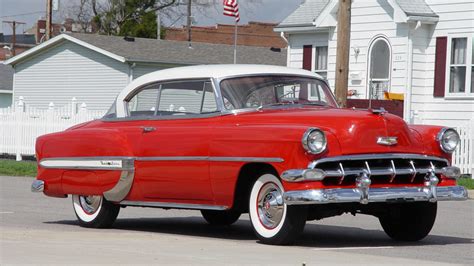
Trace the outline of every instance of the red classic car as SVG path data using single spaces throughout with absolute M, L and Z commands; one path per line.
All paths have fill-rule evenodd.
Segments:
M 326 82 L 316 74 L 303 70 L 272 66 L 242 65 L 205 65 L 162 70 L 137 78 L 121 92 L 107 114 L 101 119 L 77 125 L 62 132 L 45 135 L 37 138 L 38 175 L 31 188 L 53 197 L 66 197 L 72 194 L 73 208 L 81 226 L 98 228 L 111 227 L 122 207 L 131 206 L 201 210 L 204 220 L 214 225 L 230 225 L 248 211 L 255 234 L 265 244 L 288 244 L 295 240 L 307 221 L 349 213 L 377 216 L 385 232 L 394 240 L 415 241 L 424 238 L 434 225 L 438 201 L 467 199 L 466 189 L 455 184 L 460 169 L 451 165 L 451 154 L 459 143 L 459 136 L 454 129 L 435 126 L 408 125 L 400 118 L 380 110 L 363 110 L 339 108 Z

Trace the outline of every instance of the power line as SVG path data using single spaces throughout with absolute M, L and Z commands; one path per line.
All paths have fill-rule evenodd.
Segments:
M 13 17 L 21 16 L 30 15 L 34 14 L 45 13 L 45 11 L 35 11 L 37 12 L 22 13 L 23 14 L 8 15 L 0 16 L 0 18 Z

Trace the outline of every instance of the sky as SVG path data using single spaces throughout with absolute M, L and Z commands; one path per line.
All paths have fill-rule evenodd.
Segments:
M 245 24 L 249 21 L 272 22 L 277 23 L 281 21 L 297 8 L 303 0 L 239 0 L 241 19 L 240 24 Z M 20 25 L 17 32 L 20 33 L 32 27 L 37 20 L 45 15 L 46 4 L 46 0 L 0 0 L 0 20 L 14 20 L 28 23 L 25 25 Z M 206 1 L 214 1 L 216 4 L 200 12 L 195 12 L 195 25 L 206 26 L 218 23 L 230 24 L 234 23 L 233 18 L 222 15 L 222 0 L 198 0 L 199 2 Z M 60 0 L 60 10 L 65 10 L 79 0 Z M 0 28 L 0 32 L 7 34 L 11 34 L 11 27 L 7 24 L 1 23 Z M 60 22 L 67 11 L 54 12 L 53 19 Z M 179 20 L 172 26 L 180 26 L 185 23 L 185 18 L 175 18 Z M 165 26 L 171 24 L 171 21 L 164 21 Z

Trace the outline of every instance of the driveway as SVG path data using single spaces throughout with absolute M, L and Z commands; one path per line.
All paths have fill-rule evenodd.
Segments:
M 178 264 L 252 264 L 321 265 L 332 263 L 343 264 L 379 264 L 383 263 L 412 265 L 419 264 L 474 264 L 474 200 L 459 202 L 440 202 L 437 221 L 430 235 L 421 242 L 413 243 L 401 243 L 390 240 L 382 230 L 376 218 L 362 215 L 353 216 L 346 215 L 308 223 L 299 241 L 293 246 L 284 247 L 260 245 L 254 235 L 246 213 L 235 225 L 228 227 L 213 227 L 206 224 L 198 211 L 167 210 L 144 208 L 123 208 L 113 229 L 87 229 L 79 227 L 75 219 L 70 198 L 66 199 L 50 198 L 38 193 L 30 193 L 32 178 L 18 177 L 0 177 L 0 264 L 23 263 L 92 264 L 112 263 L 129 264 L 143 263 Z

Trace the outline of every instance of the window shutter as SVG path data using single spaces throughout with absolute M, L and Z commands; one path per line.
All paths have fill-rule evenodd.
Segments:
M 312 69 L 312 45 L 304 45 L 303 48 L 303 63 L 302 68 L 311 71 Z
M 437 37 L 436 40 L 435 68 L 434 75 L 434 86 L 433 97 L 444 97 L 445 93 L 446 70 L 447 52 L 447 37 Z

